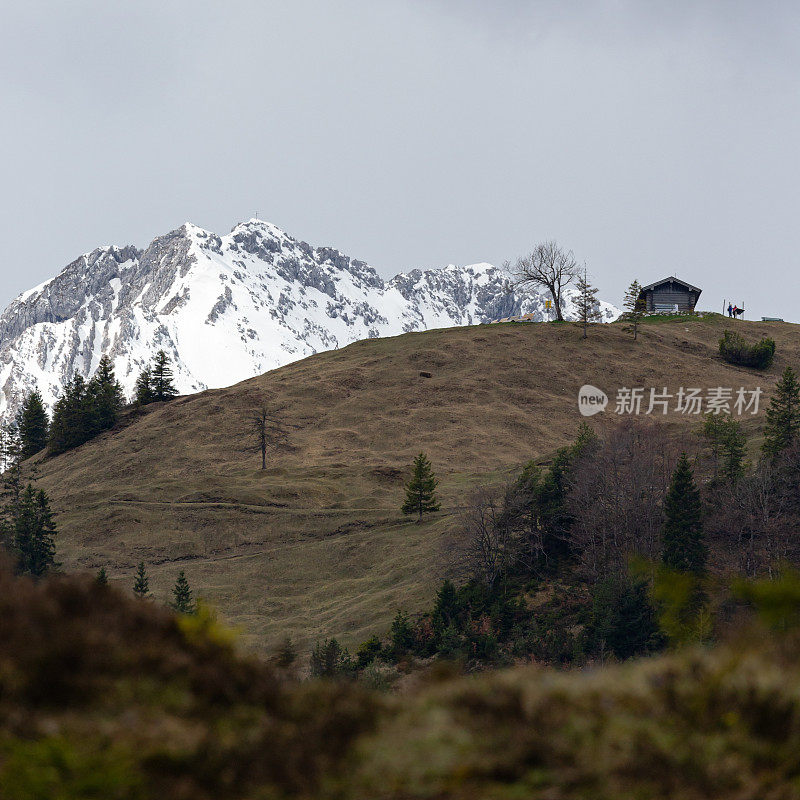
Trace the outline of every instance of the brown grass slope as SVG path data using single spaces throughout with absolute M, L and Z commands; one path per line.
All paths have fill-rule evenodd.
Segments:
M 60 526 L 59 556 L 68 570 L 95 570 L 104 565 L 113 581 L 130 588 L 136 563 L 147 563 L 155 596 L 165 601 L 179 569 L 184 569 L 194 590 L 221 609 L 228 620 L 242 627 L 250 645 L 270 648 L 285 632 L 304 645 L 334 634 L 351 646 L 385 628 L 398 607 L 413 610 L 427 606 L 442 572 L 441 539 L 455 524 L 455 512 L 465 489 L 479 481 L 501 479 L 531 457 L 544 457 L 573 438 L 580 421 L 576 403 L 577 388 L 588 382 L 605 389 L 613 399 L 618 387 L 764 387 L 768 392 L 785 365 L 800 367 L 800 330 L 789 324 L 734 323 L 749 339 L 769 335 L 777 340 L 777 362 L 764 374 L 729 366 L 717 357 L 717 342 L 727 322 L 715 318 L 645 325 L 637 343 L 617 325 L 594 326 L 584 342 L 576 325 L 495 325 L 442 330 L 360 342 L 341 350 L 323 353 L 225 389 L 205 392 L 148 408 L 130 423 L 71 452 L 41 462 L 41 485 L 50 493 Z M 429 455 L 440 477 L 443 513 L 419 526 L 399 513 L 409 462 L 420 449 Z M 249 416 L 266 400 L 289 431 L 285 444 L 270 452 L 268 470 L 260 471 L 260 456 L 250 449 Z M 592 420 L 598 429 L 614 423 L 613 408 Z M 697 419 L 669 414 L 667 425 L 698 425 Z M 763 413 L 746 424 L 757 433 Z

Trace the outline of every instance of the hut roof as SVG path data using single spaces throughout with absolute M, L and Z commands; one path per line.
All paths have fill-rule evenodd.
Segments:
M 647 286 L 642 287 L 641 291 L 642 293 L 655 288 L 658 286 L 668 282 L 673 282 L 678 283 L 690 290 L 698 293 L 698 296 L 702 291 L 701 289 L 686 282 L 674 276 L 671 276 L 655 282 Z

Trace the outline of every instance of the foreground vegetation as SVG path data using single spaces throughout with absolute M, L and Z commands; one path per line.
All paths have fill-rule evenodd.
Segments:
M 297 682 L 281 676 L 281 669 L 238 655 L 230 636 L 205 609 L 193 617 L 177 615 L 92 580 L 57 576 L 35 581 L 0 568 L 0 782 L 2 796 L 19 800 L 99 800 L 303 798 L 583 798 L 782 798 L 800 798 L 796 755 L 800 743 L 800 587 L 797 576 L 737 586 L 737 635 L 711 649 L 695 645 L 655 658 L 587 671 L 563 671 L 526 667 L 467 678 L 453 677 L 446 669 L 430 672 L 417 689 L 400 695 L 375 694 L 352 682 L 323 681 Z M 757 609 L 772 628 L 756 627 L 747 608 Z

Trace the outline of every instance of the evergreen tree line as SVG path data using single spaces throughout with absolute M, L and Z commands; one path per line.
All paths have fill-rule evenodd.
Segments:
M 103 356 L 93 377 L 87 381 L 78 373 L 65 386 L 53 409 L 52 421 L 48 415 L 39 390 L 31 391 L 24 399 L 13 426 L 5 432 L 7 436 L 18 437 L 20 447 L 19 456 L 24 460 L 46 449 L 50 455 L 59 454 L 82 444 L 100 433 L 114 427 L 126 402 L 109 357 Z M 151 365 L 144 369 L 137 380 L 134 400 L 139 405 L 168 400 L 176 396 L 170 359 L 161 349 L 154 357 Z

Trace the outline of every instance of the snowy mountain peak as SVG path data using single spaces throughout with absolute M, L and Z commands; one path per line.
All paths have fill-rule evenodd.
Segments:
M 359 339 L 433 328 L 480 323 L 511 315 L 533 313 L 537 319 L 545 319 L 545 299 L 534 291 L 512 292 L 502 271 L 487 263 L 430 270 L 412 269 L 385 282 L 373 267 L 330 247 L 314 247 L 289 235 L 271 223 L 252 218 L 222 236 L 189 223 L 154 239 L 146 248 L 106 246 L 97 248 L 72 261 L 55 277 L 13 299 L 0 319 L 0 418 L 12 416 L 26 392 L 38 386 L 48 404 L 53 404 L 65 382 L 77 373 L 90 377 L 104 352 L 111 357 L 124 390 L 131 394 L 136 377 L 157 349 L 164 349 L 174 361 L 176 386 L 184 393 L 228 385 L 316 352 L 343 346 Z M 619 313 L 607 304 L 600 304 L 607 320 Z M 568 298 L 564 309 L 569 317 L 573 302 Z

